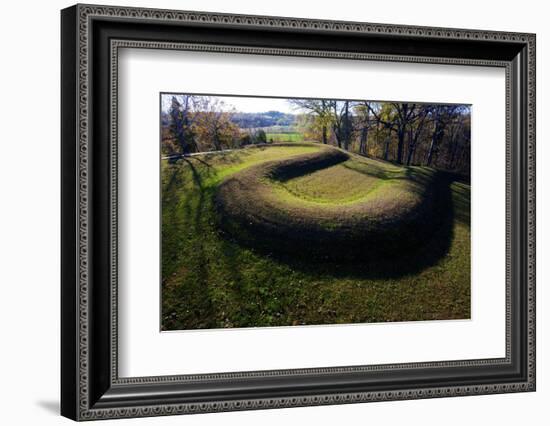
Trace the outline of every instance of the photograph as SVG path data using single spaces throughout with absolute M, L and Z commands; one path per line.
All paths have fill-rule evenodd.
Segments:
M 277 97 L 161 92 L 160 96 L 161 260 L 161 331 L 447 320 L 468 320 L 471 315 L 471 244 L 470 223 L 471 125 L 472 105 L 424 103 L 419 101 Z
M 411 6 L 410 2 L 326 5 L 309 3 L 251 2 L 248 7 L 211 0 L 191 1 L 183 11 L 166 4 L 124 6 L 88 4 L 62 5 L 49 20 L 44 5 L 31 25 L 52 41 L 52 49 L 27 46 L 37 58 L 22 54 L 19 36 L 13 62 L 31 70 L 60 54 L 55 67 L 40 67 L 31 80 L 24 71 L 10 80 L 13 137 L 9 185 L 21 199 L 5 212 L 16 215 L 55 205 L 52 228 L 42 214 L 18 227 L 5 220 L 15 237 L 10 251 L 22 249 L 22 263 L 7 262 L 15 278 L 38 284 L 39 298 L 26 283 L 7 287 L 23 290 L 19 297 L 9 297 L 12 318 L 29 322 L 26 352 L 33 354 L 43 341 L 56 344 L 48 359 L 38 363 L 37 411 L 59 406 L 60 415 L 76 421 L 161 417 L 201 414 L 217 423 L 234 423 L 277 424 L 297 406 L 291 424 L 317 423 L 316 418 L 343 420 L 366 415 L 390 424 L 438 421 L 451 413 L 457 424 L 476 424 L 480 413 L 491 412 L 501 425 L 536 420 L 548 395 L 536 387 L 546 373 L 535 338 L 549 321 L 537 321 L 537 264 L 546 252 L 537 252 L 537 205 L 546 206 L 537 199 L 537 76 L 546 75 L 538 47 L 550 36 L 544 13 L 533 13 L 533 4 L 494 11 L 496 2 L 452 9 Z M 58 337 L 35 331 L 39 323 L 26 313 L 50 310 L 61 310 L 51 323 Z M 60 150 L 31 133 L 32 150 L 20 142 L 23 129 L 40 129 L 40 135 L 60 134 Z M 60 250 L 52 250 L 53 235 L 28 243 L 20 239 L 37 223 L 42 233 L 56 231 Z M 47 267 L 56 271 L 61 291 L 50 291 L 42 283 Z M 13 412 L 28 424 L 45 424 L 28 417 L 31 410 L 17 403 Z M 36 94 L 54 104 L 34 115 Z M 32 268 L 28 249 L 45 242 Z M 8 389 L 29 384 L 18 375 Z M 21 155 L 33 164 L 21 174 Z M 45 177 L 57 169 L 57 178 L 48 184 Z M 7 327 L 21 335 L 21 325 Z M 28 300 L 37 302 L 21 313 Z

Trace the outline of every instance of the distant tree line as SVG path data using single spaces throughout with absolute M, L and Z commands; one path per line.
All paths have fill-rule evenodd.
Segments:
M 289 99 L 289 103 L 298 111 L 295 115 L 276 111 L 256 113 L 243 113 L 230 109 L 220 98 L 214 97 L 187 95 L 172 95 L 169 110 L 162 113 L 162 150 L 165 155 L 180 154 L 236 148 L 246 145 L 269 142 L 263 129 L 270 126 L 298 126 L 305 140 L 334 145 L 344 150 L 405 165 L 419 165 L 455 171 L 466 175 L 470 175 L 470 134 L 471 128 L 470 105 L 454 105 L 314 99 Z
M 277 126 L 290 126 L 294 124 L 296 117 L 294 114 L 290 114 L 277 111 L 268 111 L 266 112 L 249 113 L 237 112 L 232 114 L 231 121 L 236 124 L 241 128 L 257 128 Z

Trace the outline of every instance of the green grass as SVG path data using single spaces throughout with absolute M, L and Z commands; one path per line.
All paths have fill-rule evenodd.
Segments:
M 285 192 L 294 197 L 307 201 L 322 203 L 343 203 L 356 201 L 365 197 L 383 183 L 383 181 L 372 176 L 359 173 L 345 165 L 341 164 L 319 170 L 301 177 L 284 182 L 280 184 L 282 197 Z
M 275 133 L 268 132 L 266 135 L 266 140 L 269 142 L 276 142 L 274 143 L 283 142 L 302 142 L 304 139 L 303 134 L 297 132 L 281 133 Z
M 162 328 L 166 330 L 208 328 L 267 326 L 470 318 L 470 186 L 453 181 L 450 190 L 453 213 L 447 242 L 437 233 L 420 249 L 403 255 L 398 261 L 373 263 L 368 261 L 347 265 L 336 263 L 313 264 L 307 262 L 308 252 L 291 262 L 264 255 L 242 246 L 219 233 L 213 200 L 217 187 L 223 180 L 244 169 L 263 162 L 315 152 L 317 147 L 300 145 L 295 147 L 279 146 L 246 149 L 224 154 L 214 154 L 183 159 L 173 164 L 162 161 Z M 353 202 L 389 188 L 408 174 L 430 174 L 432 170 L 417 168 L 407 169 L 380 162 L 367 162 L 354 158 L 339 165 L 284 182 L 277 190 L 299 199 L 324 203 Z M 367 167 L 370 174 L 359 175 Z M 416 263 L 418 268 L 403 268 Z M 359 185 L 349 185 L 350 178 Z
M 290 203 L 308 202 L 331 205 L 340 205 L 366 201 L 375 197 L 380 198 L 386 195 L 392 198 L 398 197 L 401 190 L 407 190 L 407 180 L 397 178 L 403 178 L 405 174 L 403 169 L 387 164 L 364 158 L 352 157 L 351 159 L 341 164 L 315 171 L 306 175 L 280 183 L 275 187 L 279 197 Z

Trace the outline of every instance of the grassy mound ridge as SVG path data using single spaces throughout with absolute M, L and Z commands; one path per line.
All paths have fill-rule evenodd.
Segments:
M 435 171 L 423 168 L 402 168 L 356 157 L 335 148 L 322 147 L 319 151 L 256 165 L 234 174 L 219 185 L 215 195 L 215 204 L 218 214 L 221 228 L 237 241 L 269 253 L 284 255 L 302 253 L 310 257 L 347 259 L 399 255 L 404 251 L 419 246 L 438 224 L 437 203 L 447 185 L 442 185 Z M 346 202 L 300 196 L 300 185 L 292 186 L 293 181 L 307 178 L 316 173 L 324 172 L 327 183 L 343 171 L 367 175 L 373 183 L 369 191 Z

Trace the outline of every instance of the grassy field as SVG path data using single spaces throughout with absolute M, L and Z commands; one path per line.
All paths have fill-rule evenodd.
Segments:
M 266 135 L 266 140 L 269 142 L 279 143 L 282 142 L 302 142 L 304 139 L 303 134 L 296 132 L 281 133 L 277 133 L 267 132 Z
M 353 156 L 347 160 L 300 176 L 266 183 L 276 202 L 300 205 L 301 210 L 314 206 L 316 211 L 325 212 L 342 205 L 375 205 L 386 196 L 385 209 L 391 200 L 401 200 L 395 190 L 412 203 L 423 194 L 415 189 L 423 179 L 436 180 L 440 189 L 449 198 L 440 198 L 442 205 L 438 215 L 444 218 L 433 233 L 425 235 L 421 244 L 390 259 L 372 259 L 368 252 L 356 252 L 353 262 L 309 260 L 308 250 L 290 259 L 261 251 L 244 244 L 232 235 L 220 231 L 216 195 L 221 185 L 261 164 L 268 165 L 274 161 L 288 161 L 319 152 L 320 145 L 297 145 L 250 148 L 223 154 L 215 154 L 185 158 L 173 163 L 162 161 L 162 328 L 166 330 L 208 328 L 266 326 L 469 318 L 470 314 L 470 187 L 426 168 L 406 168 Z

